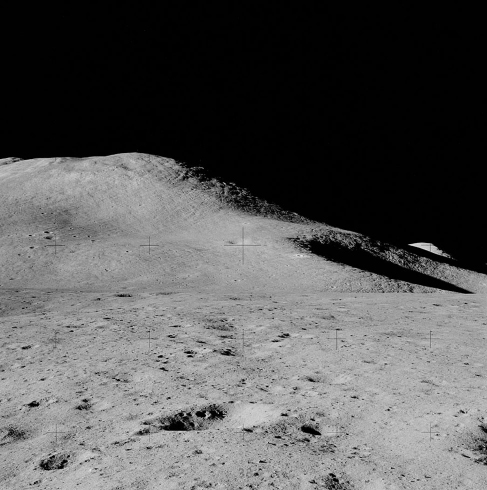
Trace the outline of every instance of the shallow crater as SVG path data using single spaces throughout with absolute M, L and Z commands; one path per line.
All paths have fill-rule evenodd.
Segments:
M 200 407 L 195 407 L 169 415 L 156 418 L 156 419 L 144 421 L 143 424 L 149 426 L 138 431 L 138 436 L 160 431 L 183 431 L 204 430 L 208 429 L 225 418 L 229 412 L 229 407 L 225 404 L 210 404 Z
M 69 463 L 71 456 L 69 453 L 55 453 L 40 461 L 39 466 L 44 470 L 49 470 L 47 471 L 53 470 L 62 469 L 66 467 Z

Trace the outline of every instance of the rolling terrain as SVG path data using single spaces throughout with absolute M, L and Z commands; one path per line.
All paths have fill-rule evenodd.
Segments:
M 305 218 L 250 194 L 244 189 L 173 160 L 148 154 L 130 153 L 105 157 L 16 159 L 0 159 L 0 489 L 236 489 L 326 489 L 331 490 L 482 489 L 487 487 L 487 405 L 485 364 L 487 275 L 462 261 L 413 246 L 392 244 Z

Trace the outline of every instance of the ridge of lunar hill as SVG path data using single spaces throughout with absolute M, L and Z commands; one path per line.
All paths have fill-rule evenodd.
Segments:
M 429 292 L 445 290 L 460 292 L 484 292 L 487 288 L 487 279 L 484 274 L 458 267 L 451 261 L 376 240 L 361 234 L 336 228 L 310 220 L 253 196 L 246 189 L 207 176 L 202 167 L 192 168 L 168 158 L 138 153 L 125 153 L 105 157 L 16 159 L 8 158 L 0 160 L 0 287 L 51 288 L 153 288 L 223 290 L 282 290 L 356 292 Z

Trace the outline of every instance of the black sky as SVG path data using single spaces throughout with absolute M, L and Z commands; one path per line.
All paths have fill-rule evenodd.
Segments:
M 1 157 L 86 156 L 138 151 L 170 157 L 203 167 L 288 208 L 324 222 L 396 240 L 436 241 L 481 225 L 483 201 L 483 68 L 482 43 L 474 12 L 361 12 L 333 13 L 315 4 L 259 7 L 238 3 L 221 8 L 184 5 L 145 10 L 134 2 L 118 2 L 103 11 L 83 8 L 46 12 L 44 5 L 36 12 L 12 14 L 2 38 L 4 98 Z

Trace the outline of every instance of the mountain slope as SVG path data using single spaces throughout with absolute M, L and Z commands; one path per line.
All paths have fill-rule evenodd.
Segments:
M 176 289 L 185 288 L 271 290 L 299 289 L 316 291 L 381 292 L 404 292 L 446 290 L 461 292 L 479 292 L 487 289 L 487 276 L 354 233 L 311 221 L 250 195 L 246 190 L 210 177 L 200 168 L 190 168 L 171 159 L 136 153 L 128 153 L 102 157 L 76 158 L 43 158 L 23 161 L 4 159 L 0 169 L 0 287 L 115 288 L 161 287 Z M 244 235 L 244 261 L 242 255 L 242 231 Z

